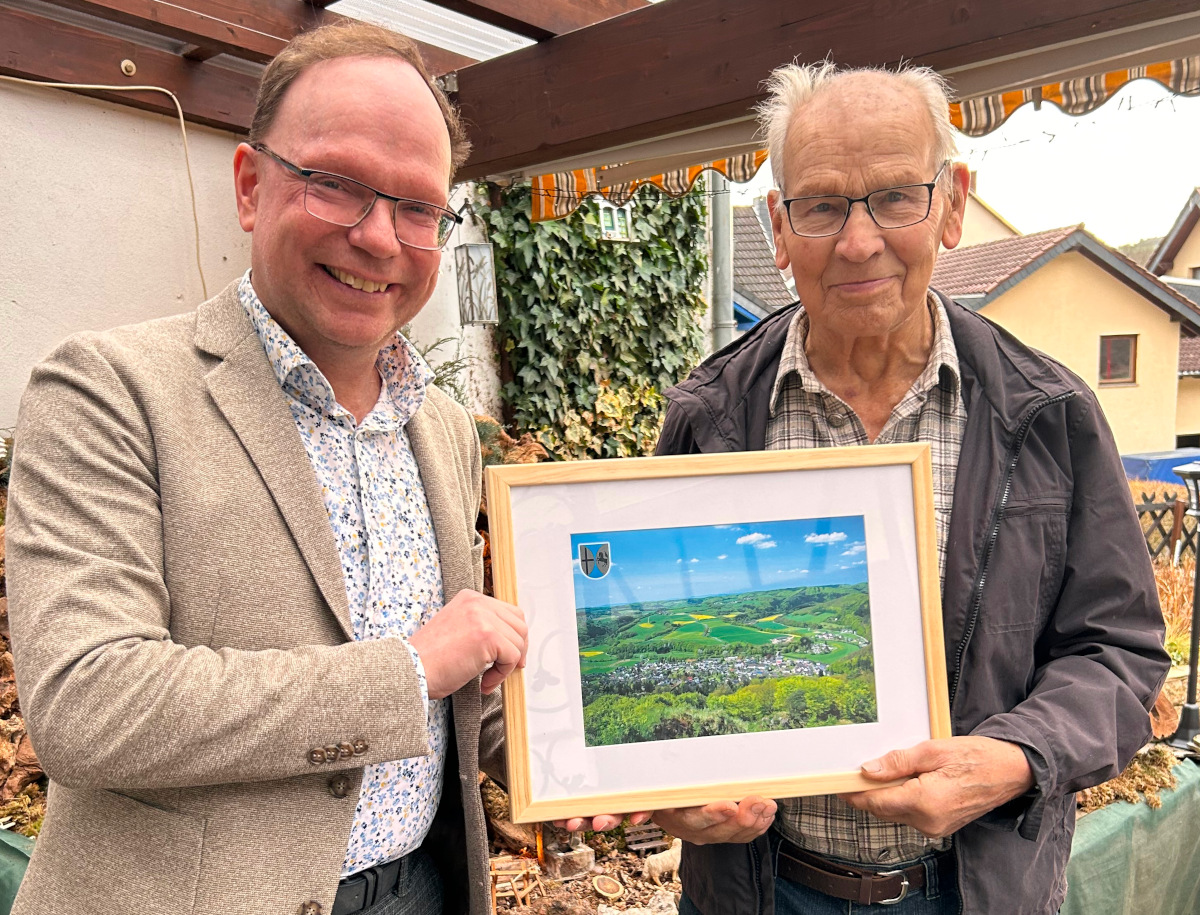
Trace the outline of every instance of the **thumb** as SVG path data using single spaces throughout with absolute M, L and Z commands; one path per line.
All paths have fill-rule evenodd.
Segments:
M 918 774 L 928 768 L 924 764 L 928 749 L 927 744 L 923 743 L 909 748 L 892 750 L 883 756 L 863 763 L 861 767 L 862 773 L 868 778 L 883 781 L 909 777 Z

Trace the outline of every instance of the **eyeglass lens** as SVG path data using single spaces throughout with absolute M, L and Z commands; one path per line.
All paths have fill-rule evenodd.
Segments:
M 353 226 L 362 221 L 377 198 L 374 190 L 363 184 L 332 174 L 315 172 L 308 176 L 305 197 L 305 209 L 313 216 L 338 225 Z M 395 231 L 399 241 L 412 247 L 428 250 L 441 249 L 449 236 L 455 222 L 450 214 L 434 206 L 416 201 L 402 199 L 397 202 L 385 201 L 384 205 L 391 204 L 394 208 Z
M 931 207 L 931 189 L 924 184 L 879 190 L 869 195 L 866 204 L 871 215 L 881 228 L 900 228 L 919 223 L 927 217 Z M 819 196 L 794 199 L 789 204 L 789 221 L 794 232 L 799 235 L 817 237 L 838 234 L 848 220 L 849 199 L 842 196 Z

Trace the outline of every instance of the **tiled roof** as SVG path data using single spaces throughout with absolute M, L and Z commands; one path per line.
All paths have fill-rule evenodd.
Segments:
M 934 288 L 952 297 L 987 294 L 1004 281 L 1078 230 L 1080 226 L 1071 226 L 1027 235 L 1001 239 L 964 248 L 942 251 L 939 255 L 931 281 Z
M 775 263 L 773 248 L 760 221 L 752 206 L 734 206 L 733 211 L 733 282 L 734 288 L 772 310 L 790 304 L 793 299 Z
M 1185 297 L 1195 304 L 1200 305 L 1200 281 L 1179 278 L 1173 277 L 1163 276 L 1158 278 L 1176 292 Z
M 1181 337 L 1179 351 L 1179 365 L 1178 369 L 1180 375 L 1200 375 L 1200 337 Z

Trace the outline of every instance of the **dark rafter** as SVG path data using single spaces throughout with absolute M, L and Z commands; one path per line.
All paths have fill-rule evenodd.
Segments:
M 846 65 L 887 64 L 906 58 L 944 70 L 1090 38 L 1195 12 L 1195 0 L 952 0 L 764 0 L 733 4 L 725 0 L 659 3 L 458 71 L 458 99 L 474 144 L 471 160 L 459 174 L 462 179 L 495 175 L 624 144 L 746 117 L 761 95 L 761 81 L 774 67 L 794 57 L 817 61 L 827 54 Z
M 603 20 L 649 5 L 649 0 L 430 0 L 436 5 L 524 36 L 539 41 L 582 28 Z
M 60 23 L 41 16 L 0 6 L 0 73 L 45 81 L 99 84 L 157 85 L 175 92 L 190 121 L 243 133 L 249 126 L 258 80 L 253 76 L 199 62 L 76 26 Z M 86 93 L 119 103 L 174 116 L 177 112 L 169 99 L 161 93 L 97 93 Z M 126 58 L 135 62 L 138 70 L 132 79 L 122 74 L 119 63 Z

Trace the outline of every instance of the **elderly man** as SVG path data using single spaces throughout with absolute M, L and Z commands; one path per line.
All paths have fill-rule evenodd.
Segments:
M 969 174 L 956 162 L 944 84 L 929 70 L 841 72 L 828 64 L 784 67 L 773 74 L 762 114 L 777 186 L 769 195 L 778 267 L 792 270 L 800 300 L 717 354 L 672 391 L 659 453 L 711 452 L 927 441 L 931 443 L 953 737 L 899 749 L 862 765 L 864 776 L 904 783 L 837 798 L 762 799 L 657 813 L 657 822 L 685 840 L 683 915 L 785 915 L 872 910 L 921 913 L 1054 913 L 1063 901 L 1077 790 L 1115 776 L 1150 734 L 1147 712 L 1168 669 L 1154 580 L 1112 438 L 1093 393 L 1079 378 L 974 313 L 927 288 L 940 244 L 953 248 L 961 236 Z
M 239 220 L 252 237 L 251 271 L 193 313 L 69 340 L 34 372 L 21 408 L 8 519 L 11 626 L 20 691 L 33 741 L 51 781 L 47 816 L 14 913 L 334 915 L 489 911 L 486 833 L 477 785 L 480 757 L 494 757 L 500 742 L 493 690 L 525 657 L 525 625 L 517 609 L 480 596 L 482 543 L 475 533 L 481 458 L 471 417 L 430 383 L 430 370 L 398 331 L 429 299 L 456 215 L 445 208 L 453 171 L 467 150 L 455 112 L 431 82 L 411 41 L 372 26 L 348 25 L 302 34 L 264 73 L 249 141 L 237 147 L 233 165 Z

